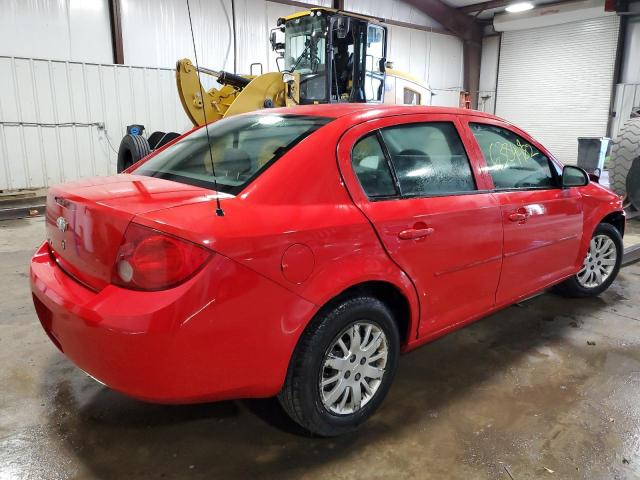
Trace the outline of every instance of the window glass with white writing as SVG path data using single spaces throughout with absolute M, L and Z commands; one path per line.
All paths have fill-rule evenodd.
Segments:
M 496 189 L 547 189 L 555 187 L 556 183 L 551 168 L 549 159 L 534 146 L 510 130 L 488 124 L 472 123 L 470 127 L 481 149 L 486 162 L 488 171 L 492 178 Z

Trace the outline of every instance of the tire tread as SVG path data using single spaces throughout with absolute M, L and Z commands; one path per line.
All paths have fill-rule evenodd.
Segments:
M 626 195 L 626 178 L 634 160 L 640 156 L 640 117 L 636 117 L 630 119 L 624 123 L 612 145 L 611 152 L 611 164 L 610 168 L 611 174 L 611 186 L 614 191 L 621 195 Z
M 310 351 L 316 343 L 318 338 L 322 337 L 324 332 L 331 329 L 338 317 L 351 309 L 363 306 L 379 308 L 385 311 L 392 319 L 392 314 L 386 305 L 378 299 L 370 296 L 359 296 L 347 299 L 342 302 L 332 309 L 322 310 L 317 314 L 304 331 L 294 351 L 287 373 L 284 386 L 278 396 L 279 401 L 287 414 L 298 424 L 310 432 L 326 436 L 332 436 L 337 433 L 328 432 L 325 425 L 316 421 L 312 416 L 306 415 L 301 394 L 306 373 L 305 362 Z
M 581 286 L 577 280 L 577 275 L 573 276 L 554 287 L 555 292 L 568 297 L 579 298 L 583 298 L 597 296 L 608 288 L 615 279 L 619 271 L 622 257 L 623 247 L 622 238 L 619 231 L 612 225 L 608 223 L 599 223 L 594 232 L 593 236 L 599 233 L 607 233 L 616 245 L 618 251 L 618 255 L 615 267 L 609 279 L 607 279 L 603 285 L 592 289 L 587 289 Z

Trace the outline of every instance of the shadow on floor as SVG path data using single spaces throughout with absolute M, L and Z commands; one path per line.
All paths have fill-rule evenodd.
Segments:
M 581 312 L 605 308 L 606 302 L 600 299 L 570 300 L 547 294 L 531 300 L 522 306 L 514 306 L 402 357 L 394 384 L 380 411 L 359 432 L 335 439 L 310 438 L 287 417 L 275 399 L 251 400 L 184 406 L 167 406 L 147 404 L 128 398 L 96 384 L 59 356 L 50 366 L 45 387 L 51 402 L 50 424 L 55 434 L 64 440 L 64 445 L 96 476 L 101 478 L 164 477 L 251 478 L 256 476 L 280 478 L 301 471 L 311 472 L 371 446 L 397 441 L 399 437 L 411 435 L 412 429 L 429 430 L 431 424 L 451 404 L 462 397 L 473 397 L 482 385 L 497 377 L 508 375 L 511 368 L 525 355 L 530 355 L 543 346 L 562 344 L 566 332 L 579 326 Z M 502 410 L 505 415 L 521 415 L 506 397 L 501 405 L 499 399 L 493 399 L 492 410 Z M 560 388 L 541 393 L 547 402 L 567 401 L 553 397 Z M 563 312 L 560 317 L 549 312 Z

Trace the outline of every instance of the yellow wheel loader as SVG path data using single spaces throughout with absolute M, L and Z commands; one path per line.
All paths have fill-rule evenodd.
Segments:
M 270 36 L 271 48 L 279 54 L 277 62 L 280 71 L 253 76 L 213 70 L 193 65 L 189 59 L 178 60 L 176 67 L 176 86 L 183 108 L 194 126 L 204 125 L 226 117 L 259 109 L 304 104 L 352 102 L 423 105 L 430 103 L 431 93 L 429 87 L 412 76 L 392 69 L 392 64 L 387 61 L 387 27 L 377 19 L 326 8 L 311 8 L 279 19 Z M 133 139 L 134 134 L 129 131 L 122 142 L 118 156 L 118 171 L 125 169 L 150 151 L 163 145 L 175 134 L 152 133 L 147 143 L 145 137 Z M 208 89 L 203 88 L 198 74 L 213 76 L 221 87 Z M 138 133 L 144 127 L 136 125 Z

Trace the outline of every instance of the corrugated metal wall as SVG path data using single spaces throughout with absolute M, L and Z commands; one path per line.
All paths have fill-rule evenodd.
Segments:
M 616 15 L 599 18 L 539 28 L 504 32 L 502 38 L 497 93 L 496 114 L 522 127 L 548 147 L 558 159 L 566 163 L 577 163 L 577 137 L 606 137 L 619 30 L 619 19 Z
M 345 10 L 386 19 L 428 27 L 443 28 L 439 23 L 432 19 L 415 7 L 401 0 L 345 0 Z
M 0 57 L 0 189 L 36 188 L 87 176 L 112 174 L 116 172 L 117 148 L 128 124 L 143 123 L 148 130 L 183 131 L 190 127 L 190 123 L 183 111 L 175 91 L 175 78 L 172 69 L 148 68 L 29 59 L 12 57 Z
M 177 59 L 193 55 L 185 0 L 122 0 L 125 63 L 134 67 L 112 65 L 107 0 L 2 0 L 0 19 L 0 189 L 37 188 L 85 176 L 115 173 L 116 152 L 127 124 L 143 123 L 149 133 L 155 130 L 183 132 L 190 126 L 176 95 L 173 69 Z M 389 25 L 389 57 L 398 69 L 407 71 L 429 83 L 434 91 L 433 104 L 457 106 L 463 73 L 462 42 L 456 37 L 413 28 Z M 301 10 L 297 7 L 264 0 L 235 0 L 237 72 L 249 72 L 250 63 L 262 62 L 265 72 L 276 70 L 275 53 L 270 50 L 267 36 L 279 17 Z M 190 0 L 200 64 L 215 69 L 234 70 L 234 53 L 232 33 L 231 0 Z M 423 29 L 440 25 L 400 0 L 386 2 L 347 0 L 345 8 L 363 13 L 418 25 Z M 330 6 L 332 0 L 309 0 L 305 3 Z
M 459 106 L 459 93 L 463 88 L 463 45 L 460 39 L 452 35 L 445 35 L 424 30 L 429 28 L 444 29 L 441 25 L 413 6 L 401 0 L 345 0 L 345 9 L 351 11 L 419 26 L 423 29 L 409 28 L 396 25 L 389 25 L 389 44 L 388 59 L 394 63 L 394 68 L 407 72 L 428 83 L 434 94 L 430 104 L 441 106 Z
M 614 104 L 614 108 L 615 116 L 612 121 L 610 134 L 611 138 L 616 138 L 617 135 L 620 128 L 630 117 L 632 109 L 640 107 L 640 84 L 616 84 Z
M 133 65 L 170 68 L 175 67 L 176 60 L 187 57 L 193 59 L 193 47 L 187 12 L 187 1 L 163 0 L 121 0 L 122 12 L 122 31 L 125 63 Z M 190 0 L 191 12 L 198 57 L 200 64 L 214 66 L 218 69 L 233 69 L 233 56 L 231 10 L 231 0 L 210 0 L 206 1 Z M 236 0 L 236 4 L 244 4 L 245 0 Z M 239 29 L 238 38 L 243 39 Z
M 107 0 L 0 0 L 0 55 L 4 55 L 101 63 L 109 63 L 113 62 L 110 31 L 108 4 Z
M 462 89 L 463 81 L 463 45 L 461 40 L 457 37 L 393 25 L 389 25 L 389 48 L 388 57 L 394 64 L 394 68 L 408 72 L 429 84 L 434 94 L 429 104 L 441 106 L 459 106 L 459 93 Z

